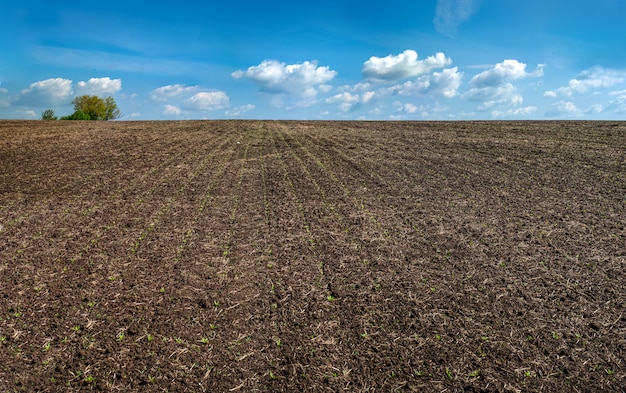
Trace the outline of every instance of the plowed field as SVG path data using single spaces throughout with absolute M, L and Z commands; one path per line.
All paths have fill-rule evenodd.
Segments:
M 68 391 L 241 392 L 268 391 L 567 392 L 626 391 L 626 122 L 338 122 L 208 121 L 158 122 L 87 122 L 1 121 L 0 126 L 0 392 Z

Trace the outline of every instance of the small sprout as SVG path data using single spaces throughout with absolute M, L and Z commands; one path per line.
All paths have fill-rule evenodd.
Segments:
M 281 339 L 276 339 L 276 344 L 279 348 L 280 347 L 282 346 L 282 342 Z
M 15 312 L 14 315 L 15 318 L 20 318 L 22 316 L 22 312 L 21 314 L 18 310 L 18 312 Z
M 435 336 L 438 341 L 441 341 L 442 340 L 442 336 L 438 334 Z
M 73 326 L 72 329 L 75 332 L 80 332 L 81 328 L 79 325 L 75 325 L 77 326 Z
M 42 351 L 44 352 L 48 352 L 51 348 L 51 344 L 49 341 L 45 343 L 42 347 Z
M 560 335 L 557 332 L 553 332 L 552 334 L 552 338 L 555 339 L 560 339 Z
M 528 370 L 524 372 L 524 376 L 527 377 L 527 378 L 532 376 L 532 371 Z
M 181 338 L 177 337 L 176 336 L 175 341 L 177 344 L 182 344 L 183 342 L 183 340 Z
M 415 370 L 414 373 L 417 377 L 421 377 L 425 375 L 425 372 L 420 370 Z
M 220 306 L 220 302 L 216 300 L 213 302 L 213 303 L 215 307 L 219 307 Z
M 362 333 L 359 335 L 363 338 L 367 338 L 368 337 L 368 333 L 366 332 Z
M 213 330 L 217 328 L 217 325 L 213 323 L 210 323 L 209 326 L 210 329 Z
M 475 378 L 480 376 L 481 372 L 480 370 L 475 370 L 471 372 L 468 375 L 468 377 Z
M 148 381 L 149 383 L 153 383 L 154 382 L 156 378 L 154 376 L 148 375 Z
M 608 375 L 611 376 L 615 374 L 615 371 L 611 369 L 607 369 L 605 370 Z
M 432 287 L 431 286 L 430 290 L 432 293 L 436 292 L 436 288 Z
M 275 374 L 274 375 L 272 371 L 269 371 L 269 375 L 272 380 L 278 379 L 277 378 L 277 376 Z
M 336 298 L 332 295 L 328 295 L 327 298 L 328 301 L 334 301 L 335 299 Z
M 203 344 L 207 344 L 209 341 L 210 340 L 206 337 L 204 337 L 200 339 L 200 342 Z
M 147 334 L 147 336 L 146 337 L 148 342 L 150 342 L 154 340 L 154 338 L 151 334 Z
M 125 333 L 122 331 L 123 332 L 119 332 L 116 336 L 116 341 L 120 342 L 124 340 L 125 336 Z
M 85 382 L 91 384 L 95 384 L 96 380 L 95 376 L 89 375 L 84 378 L 84 380 Z
M 95 307 L 96 303 L 93 301 L 91 301 L 86 304 L 91 308 Z
M 159 291 L 160 293 L 164 294 L 165 292 L 165 288 L 163 287 L 161 287 Z
M 452 380 L 454 376 L 453 372 L 447 368 L 446 367 L 446 372 L 445 370 L 446 375 L 448 378 L 448 379 Z

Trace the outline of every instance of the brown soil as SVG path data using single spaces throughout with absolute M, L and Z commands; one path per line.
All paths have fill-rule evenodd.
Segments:
M 626 390 L 626 123 L 601 122 L 317 122 L 225 121 L 145 122 L 52 122 L 2 121 L 0 131 L 0 391 L 194 391 L 199 392 L 310 391 L 585 392 Z

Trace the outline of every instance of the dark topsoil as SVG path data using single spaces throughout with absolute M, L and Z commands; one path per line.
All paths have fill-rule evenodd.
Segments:
M 108 391 L 233 392 L 275 391 L 564 392 L 626 391 L 626 123 L 596 122 L 279 122 L 260 121 L 136 122 L 50 122 L 2 121 L 0 131 L 0 392 Z

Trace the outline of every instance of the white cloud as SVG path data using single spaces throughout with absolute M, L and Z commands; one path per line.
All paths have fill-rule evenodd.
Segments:
M 463 95 L 463 98 L 472 101 L 480 102 L 479 109 L 483 110 L 491 108 L 498 105 L 521 105 L 523 102 L 523 97 L 517 93 L 517 89 L 512 83 L 506 83 L 502 85 L 471 89 Z
M 255 108 L 255 105 L 251 104 L 247 104 L 236 108 L 234 108 L 224 113 L 228 116 L 238 117 L 241 116 L 246 113 Z
M 154 90 L 150 94 L 150 98 L 155 101 L 166 101 L 173 98 L 180 97 L 186 94 L 191 94 L 198 90 L 198 86 L 187 86 L 180 84 L 173 85 L 168 85 L 160 87 Z
M 69 103 L 69 98 L 73 92 L 72 87 L 72 80 L 60 78 L 53 78 L 33 83 L 26 89 L 22 90 L 21 95 L 18 99 L 18 103 L 33 106 L 43 106 Z
M 329 85 L 325 85 L 323 84 L 318 86 L 320 92 L 321 91 L 323 93 L 327 93 L 331 91 L 333 87 L 334 86 Z
M 390 89 L 397 91 L 398 95 L 409 96 L 421 94 L 429 94 L 443 96 L 449 98 L 456 96 L 463 77 L 463 73 L 459 73 L 457 66 L 449 69 L 445 69 L 440 72 L 435 72 L 430 75 L 425 75 L 420 77 L 414 81 L 408 81 L 401 85 L 394 86 Z
M 555 98 L 559 96 L 566 96 L 570 97 L 574 94 L 583 94 L 591 90 L 595 90 L 603 88 L 609 88 L 622 83 L 626 80 L 626 70 L 621 70 L 607 69 L 600 67 L 594 67 L 580 73 L 576 78 L 569 81 L 568 86 L 559 88 L 555 90 L 545 92 L 543 96 Z
M 396 112 L 399 113 L 414 114 L 418 111 L 419 107 L 411 103 L 404 103 L 397 101 L 392 104 L 396 108 Z
M 434 20 L 433 20 L 436 31 L 448 37 L 454 37 L 460 24 L 469 20 L 477 11 L 481 4 L 482 0 L 437 0 L 436 13 Z
M 156 102 L 162 102 L 164 110 L 162 114 L 166 116 L 182 116 L 180 115 L 195 116 L 192 112 L 203 112 L 212 111 L 228 107 L 230 98 L 224 91 L 206 89 L 199 86 L 188 86 L 181 84 L 174 84 L 172 85 L 166 85 L 153 90 L 150 94 L 150 99 Z
M 539 77 L 543 75 L 543 69 L 546 65 L 539 64 L 534 72 L 529 73 L 525 71 L 527 65 L 516 60 L 507 59 L 502 62 L 497 64 L 492 68 L 476 75 L 471 79 L 469 83 L 472 87 L 477 88 L 496 86 L 515 80 L 528 77 Z
M 307 61 L 299 64 L 293 64 L 289 65 L 275 60 L 264 60 L 260 65 L 250 67 L 245 71 L 239 70 L 232 73 L 231 76 L 236 79 L 246 78 L 256 83 L 263 92 L 310 97 L 317 94 L 317 88 L 328 89 L 325 84 L 334 78 L 338 73 L 326 66 L 318 67 L 316 63 Z
M 200 92 L 185 100 L 183 104 L 183 109 L 191 111 L 210 111 L 220 109 L 228 106 L 229 102 L 229 98 L 224 91 L 211 91 L 209 92 Z
M 492 111 L 492 115 L 494 118 L 511 117 L 520 117 L 527 116 L 535 112 L 538 108 L 534 106 L 528 106 L 526 107 L 514 108 L 504 111 L 500 111 L 496 110 Z
M 87 82 L 81 81 L 77 83 L 77 95 L 97 95 L 95 96 L 111 95 L 116 93 L 122 89 L 122 83 L 121 79 L 112 79 L 108 77 L 103 77 L 101 78 L 90 78 Z
M 362 72 L 365 77 L 374 80 L 387 80 L 385 81 L 399 80 L 425 74 L 436 68 L 442 68 L 452 63 L 451 59 L 446 57 L 443 53 L 440 52 L 423 60 L 418 60 L 418 55 L 416 51 L 412 50 L 405 50 L 404 52 L 395 56 L 391 55 L 381 58 L 373 56 L 363 64 Z
M 467 92 L 463 94 L 463 98 L 472 101 L 480 102 L 478 109 L 483 110 L 491 108 L 500 105 L 513 105 L 515 106 L 523 104 L 523 97 L 518 92 L 517 88 L 512 82 L 523 78 L 540 77 L 543 75 L 544 64 L 539 64 L 534 72 L 526 72 L 526 64 L 514 60 L 509 59 L 495 65 L 495 66 L 476 75 L 469 82 L 470 88 Z M 502 112 L 496 111 L 496 113 L 508 113 L 508 111 Z
M 338 104 L 339 109 L 343 112 L 347 112 L 354 108 L 357 105 L 362 102 L 362 97 L 357 94 L 352 94 L 348 92 L 344 92 L 328 98 L 324 101 L 328 104 Z
M 361 82 L 354 85 L 347 85 L 341 86 L 337 89 L 342 92 L 345 91 L 351 92 L 368 90 L 371 88 L 371 84 L 367 82 Z
M 172 105 L 164 105 L 164 110 L 162 114 L 165 115 L 170 115 L 177 116 L 181 115 L 182 111 L 179 107 Z
M 549 109 L 546 111 L 545 116 L 550 117 L 577 117 L 583 115 L 583 111 L 578 108 L 573 102 L 567 101 L 560 101 L 551 105 Z

